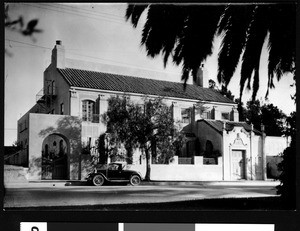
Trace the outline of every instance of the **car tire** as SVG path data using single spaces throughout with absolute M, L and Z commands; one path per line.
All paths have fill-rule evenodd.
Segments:
M 92 180 L 93 185 L 96 186 L 102 186 L 104 184 L 105 180 L 103 176 L 101 175 L 95 175 Z
M 132 175 L 130 178 L 130 183 L 132 186 L 136 186 L 140 184 L 141 182 L 141 180 L 139 176 L 137 175 Z

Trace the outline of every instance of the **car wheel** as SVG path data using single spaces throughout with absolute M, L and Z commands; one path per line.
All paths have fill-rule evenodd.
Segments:
M 104 184 L 104 180 L 105 181 L 103 176 L 101 175 L 95 175 L 93 178 L 92 182 L 94 186 L 101 186 Z
M 139 185 L 141 181 L 140 177 L 136 175 L 134 175 L 130 177 L 130 184 L 133 186 Z

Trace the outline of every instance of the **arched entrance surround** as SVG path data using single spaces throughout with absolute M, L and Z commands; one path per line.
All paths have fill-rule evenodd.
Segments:
M 237 180 L 246 179 L 247 181 L 247 146 L 240 137 L 239 133 L 237 133 L 237 136 L 233 143 L 234 144 L 230 144 L 230 176 L 231 180 Z
M 58 133 L 54 133 L 49 135 L 43 140 L 42 149 L 42 180 L 65 180 L 69 179 L 69 157 L 70 147 L 68 139 L 63 135 Z

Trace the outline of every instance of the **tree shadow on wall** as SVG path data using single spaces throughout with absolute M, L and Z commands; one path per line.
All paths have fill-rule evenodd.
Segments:
M 81 122 L 82 122 L 78 117 L 70 116 L 64 116 L 56 121 L 55 126 L 50 126 L 44 129 L 39 132 L 39 136 L 44 138 L 44 139 L 48 136 L 52 134 L 56 134 L 62 136 L 66 141 L 69 147 L 68 155 L 70 168 L 70 174 L 69 178 L 72 179 L 77 179 L 78 177 L 80 166 L 79 162 L 81 157 L 81 151 L 82 147 L 81 138 Z
M 27 173 L 32 177 L 40 179 L 42 175 L 42 171 L 40 170 L 42 167 L 42 158 L 40 157 L 34 157 L 30 160 L 29 165 L 29 169 L 31 170 Z

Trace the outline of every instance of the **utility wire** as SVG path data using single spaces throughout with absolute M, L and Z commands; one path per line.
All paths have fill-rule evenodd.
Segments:
M 111 22 L 124 25 L 125 24 L 125 20 L 124 22 L 112 20 L 110 20 L 106 17 L 102 16 L 103 17 L 98 16 L 98 18 L 92 17 L 89 16 L 89 14 L 81 15 L 83 14 L 74 13 L 74 10 L 73 12 L 69 12 L 64 10 L 59 10 L 59 8 L 57 9 L 53 9 L 46 7 L 39 6 L 31 4 L 25 3 L 21 3 L 24 5 L 38 8 L 47 10 L 52 11 L 63 13 L 74 15 L 86 18 L 88 18 L 96 20 L 100 20 L 100 19 L 102 20 Z
M 90 58 L 106 61 L 112 62 L 113 63 L 126 65 L 128 67 L 132 67 L 145 70 L 160 72 L 165 73 L 174 74 L 178 74 L 174 72 L 166 72 L 159 70 L 155 70 L 144 67 L 142 68 L 138 66 L 134 66 L 134 65 L 128 63 L 120 62 L 113 60 L 101 58 L 93 56 L 86 55 L 70 52 L 69 52 L 66 50 L 67 53 L 79 56 Z M 13 42 L 28 45 L 37 48 L 41 48 L 51 50 L 54 48 L 45 47 L 45 46 L 36 45 L 24 42 L 22 42 L 14 40 L 9 39 L 5 39 L 6 41 L 10 41 Z
M 76 12 L 79 11 L 80 13 L 91 14 L 101 16 L 106 15 L 110 17 L 112 17 L 112 19 L 121 19 L 123 20 L 124 18 L 119 16 L 119 15 L 112 14 L 104 12 L 100 12 L 98 11 L 96 12 L 92 10 L 88 10 L 83 8 L 73 6 L 62 4 L 54 4 L 40 3 L 40 5 L 51 6 L 51 7 L 62 8 Z
M 38 4 L 44 7 L 51 7 L 55 9 L 62 10 L 67 10 L 67 12 L 70 11 L 73 13 L 86 15 L 89 16 L 93 15 L 91 16 L 103 17 L 111 20 L 115 20 L 119 22 L 125 22 L 125 17 L 123 18 L 119 16 L 115 16 L 103 15 L 103 14 L 99 12 L 99 13 L 92 11 L 84 12 L 82 8 L 72 7 L 72 9 L 68 8 L 68 6 L 62 5 L 40 4 Z

